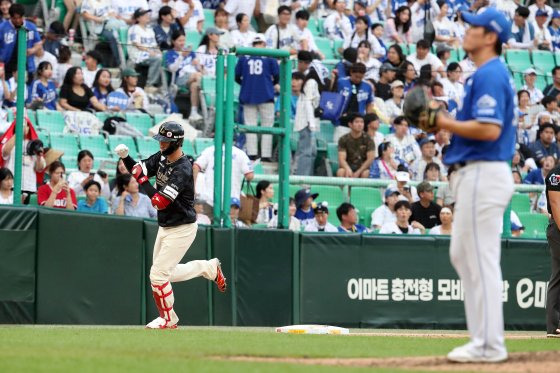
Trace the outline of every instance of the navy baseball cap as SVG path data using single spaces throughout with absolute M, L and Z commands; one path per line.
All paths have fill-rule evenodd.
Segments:
M 461 15 L 465 22 L 473 26 L 485 27 L 485 28 L 494 32 L 498 35 L 499 40 L 503 43 L 507 43 L 509 39 L 511 28 L 511 24 L 502 13 L 493 7 L 488 7 L 482 12 L 475 14 L 468 12 L 462 12 Z
M 299 208 L 310 196 L 314 199 L 316 199 L 317 198 L 319 194 L 317 193 L 311 193 L 310 189 L 301 189 L 295 194 L 295 198 L 296 206 Z
M 548 12 L 544 9 L 538 9 L 535 16 L 546 16 L 546 17 L 548 16 Z
M 233 196 L 230 200 L 230 206 L 237 206 L 235 207 L 240 208 L 241 206 L 240 200 L 238 198 L 234 197 Z
M 560 12 L 558 10 L 554 10 L 552 15 L 552 19 L 559 18 L 560 18 Z

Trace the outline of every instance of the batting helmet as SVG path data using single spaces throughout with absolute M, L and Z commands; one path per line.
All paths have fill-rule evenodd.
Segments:
M 167 142 L 171 143 L 167 149 L 162 152 L 163 155 L 169 155 L 182 146 L 184 137 L 184 131 L 181 125 L 176 122 L 170 121 L 162 124 L 158 132 L 153 138 L 158 141 L 163 142 Z

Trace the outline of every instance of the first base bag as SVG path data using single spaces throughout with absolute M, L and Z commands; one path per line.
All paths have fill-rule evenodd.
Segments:
M 322 110 L 321 119 L 328 120 L 335 122 L 340 118 L 343 112 L 344 106 L 344 98 L 341 94 L 334 92 L 322 92 L 320 98 L 319 106 Z

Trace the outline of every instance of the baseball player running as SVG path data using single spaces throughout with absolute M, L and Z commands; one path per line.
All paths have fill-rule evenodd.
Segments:
M 446 164 L 459 166 L 457 174 L 451 182 L 456 201 L 450 251 L 451 261 L 463 284 L 466 319 L 470 337 L 469 343 L 454 349 L 447 356 L 449 360 L 457 362 L 500 362 L 506 360 L 508 355 L 505 347 L 502 296 L 502 278 L 500 265 L 501 233 L 503 215 L 513 193 L 513 179 L 508 164 L 514 154 L 516 98 L 512 80 L 505 65 L 499 59 L 502 44 L 507 42 L 511 27 L 503 14 L 491 7 L 478 14 L 462 12 L 462 17 L 470 26 L 465 35 L 463 47 L 477 66 L 476 72 L 466 81 L 464 98 L 455 120 L 439 111 L 437 103 L 429 100 L 420 88 L 405 100 L 404 112 L 422 128 L 429 132 L 444 128 L 455 134 L 444 159 Z
M 159 228 L 153 251 L 153 262 L 150 272 L 150 279 L 154 299 L 160 316 L 145 326 L 150 329 L 177 329 L 178 317 L 173 309 L 174 299 L 171 282 L 185 281 L 200 276 L 214 281 L 221 292 L 226 291 L 226 279 L 222 272 L 219 260 L 215 258 L 211 260 L 196 260 L 183 264 L 179 264 L 194 240 L 197 232 L 196 213 L 193 206 L 194 200 L 194 187 L 192 165 L 182 151 L 184 131 L 180 124 L 173 122 L 166 122 L 161 125 L 159 133 L 153 137 L 160 142 L 160 151 L 137 164 L 128 154 L 128 147 L 122 143 L 114 149 L 129 171 L 151 199 L 152 204 L 158 211 L 158 220 Z M 151 176 L 156 176 L 155 188 L 147 181 Z

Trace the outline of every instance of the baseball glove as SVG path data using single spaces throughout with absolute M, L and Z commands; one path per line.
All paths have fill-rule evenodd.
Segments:
M 403 112 L 405 117 L 409 122 L 410 125 L 417 127 L 426 132 L 433 132 L 437 130 L 436 118 L 441 109 L 440 105 L 436 102 L 430 99 L 425 89 L 420 86 L 412 89 L 406 96 L 403 107 Z

